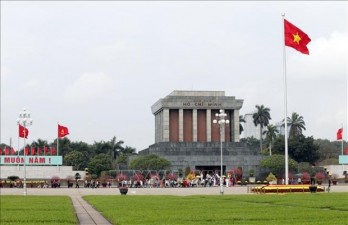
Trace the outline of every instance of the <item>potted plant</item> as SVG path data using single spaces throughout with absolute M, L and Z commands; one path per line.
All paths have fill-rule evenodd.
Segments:
M 254 171 L 255 170 L 251 169 L 249 171 L 249 182 L 251 183 L 255 183 L 256 178 L 254 176 Z
M 277 179 L 273 173 L 272 172 L 266 177 L 266 181 L 270 184 L 276 184 Z
M 122 174 L 120 174 L 117 176 L 117 180 L 119 184 L 119 190 L 121 194 L 122 195 L 126 195 L 128 192 L 128 187 L 126 181 L 127 183 L 128 176 L 121 173 Z
M 315 178 L 317 182 L 317 184 L 321 185 L 323 180 L 325 179 L 325 174 L 321 172 L 317 172 L 315 175 Z
M 307 172 L 303 172 L 301 176 L 302 184 L 310 184 L 310 178 L 311 178 L 309 173 Z
M 10 186 L 11 188 L 17 183 L 15 181 L 19 179 L 19 177 L 17 176 L 8 176 L 7 179 L 8 179 L 12 182 L 10 182 Z
M 333 185 L 337 185 L 337 176 L 335 173 L 332 177 L 332 183 Z
M 134 185 L 136 188 L 141 187 L 143 186 L 144 176 L 144 175 L 139 172 L 136 172 L 132 177 L 133 182 L 134 180 Z

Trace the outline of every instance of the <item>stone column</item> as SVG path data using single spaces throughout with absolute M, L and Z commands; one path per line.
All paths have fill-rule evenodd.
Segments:
M 206 123 L 207 127 L 206 125 L 207 129 L 206 127 L 207 131 L 206 129 L 207 134 L 206 132 L 207 136 L 207 142 L 211 142 L 211 109 L 207 109 L 206 112 Z
M 160 129 L 160 113 L 159 113 L 155 115 L 155 143 L 159 143 L 160 141 L 160 131 L 159 133 Z
M 183 142 L 184 138 L 183 137 L 183 109 L 179 109 L 179 142 Z
M 165 142 L 169 142 L 169 109 L 163 109 L 163 137 L 162 141 Z
M 234 135 L 233 140 L 234 142 L 238 142 L 240 141 L 240 137 L 239 132 L 240 134 L 239 130 L 240 132 L 239 127 L 239 110 L 234 110 Z
M 197 142 L 197 109 L 193 109 L 193 123 L 192 121 L 193 130 L 192 128 L 193 134 L 193 142 Z

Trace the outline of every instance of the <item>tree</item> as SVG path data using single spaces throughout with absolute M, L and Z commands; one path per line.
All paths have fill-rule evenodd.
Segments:
M 271 124 L 272 125 L 267 125 L 267 130 L 262 133 L 265 134 L 266 134 L 266 138 L 269 142 L 269 153 L 271 157 L 272 153 L 272 143 L 273 141 L 276 137 L 279 132 L 275 126 Z
M 59 149 L 57 149 L 59 155 L 63 156 L 64 157 L 66 153 L 70 152 L 72 149 L 70 143 L 71 145 L 71 141 L 66 137 L 62 138 L 58 138 L 59 144 Z M 53 146 L 57 146 L 57 140 L 56 138 L 52 144 Z
M 152 154 L 149 155 L 139 156 L 131 161 L 130 164 L 130 169 L 145 170 L 166 170 L 170 169 L 171 163 L 167 160 L 156 155 Z
M 33 141 L 31 145 L 36 148 L 39 147 L 42 149 L 45 147 L 43 146 L 47 146 L 49 145 L 47 141 L 45 140 L 43 140 L 39 138 L 39 139 L 36 140 L 38 141 Z
M 116 162 L 118 164 L 123 164 L 127 165 L 128 163 L 129 156 L 134 155 L 136 151 L 136 150 L 137 149 L 127 146 L 121 150 L 121 154 L 120 152 L 118 159 L 117 157 Z
M 70 143 L 70 148 L 76 151 L 81 152 L 86 160 L 86 162 L 85 162 L 87 165 L 91 158 L 95 156 L 95 152 L 94 152 L 92 147 L 86 143 L 81 141 L 77 142 L 74 142 Z M 66 164 L 65 160 L 64 162 L 64 166 Z
M 87 167 L 87 162 L 88 158 L 82 153 L 78 151 L 74 150 L 65 155 L 64 160 L 65 165 L 72 166 L 74 170 L 82 170 Z
M 289 157 L 290 157 L 299 162 L 308 162 L 312 164 L 316 162 L 319 158 L 318 146 L 314 144 L 314 140 L 313 137 L 306 137 L 303 135 L 301 135 L 294 139 L 290 139 L 288 145 L 288 151 Z M 275 140 L 273 146 L 273 153 L 278 154 L 280 154 L 285 155 L 284 136 L 279 135 Z
M 243 125 L 242 127 L 242 123 L 245 123 L 246 122 L 243 116 L 240 115 L 239 118 L 239 134 L 241 134 L 244 130 Z
M 250 148 L 248 149 L 257 150 L 258 146 L 259 148 L 260 141 L 254 137 L 252 136 L 250 137 L 240 139 L 241 144 L 242 143 L 244 143 Z
M 112 155 L 112 159 L 115 160 L 116 160 L 117 156 L 118 156 L 120 151 L 123 149 L 122 144 L 124 144 L 124 141 L 121 140 L 119 141 L 118 142 L 115 136 L 109 141 L 110 148 L 110 152 Z
M 331 158 L 335 158 L 338 159 L 338 156 L 341 155 L 341 143 L 340 141 L 336 141 L 330 142 L 329 140 L 325 139 L 316 139 L 315 141 L 314 139 L 314 144 L 318 145 L 319 147 L 319 151 L 320 161 Z M 343 145 L 346 146 L 347 146 L 347 142 L 344 141 Z
M 284 155 L 273 154 L 273 155 L 261 160 L 260 165 L 261 167 L 270 169 L 277 177 L 282 177 L 285 171 L 285 159 Z M 288 161 L 289 170 L 292 171 L 296 171 L 297 169 L 298 163 L 293 159 L 289 158 Z
M 109 155 L 102 153 L 93 157 L 88 164 L 88 167 L 91 174 L 96 174 L 94 175 L 100 176 L 100 173 L 103 171 L 111 170 L 111 160 Z
M 295 112 L 293 112 L 290 119 L 290 117 L 287 117 L 287 124 L 290 128 L 289 137 L 289 139 L 293 139 L 299 135 L 303 134 L 302 133 L 302 130 L 306 130 L 305 125 L 305 123 L 302 116 L 300 116 Z
M 318 151 L 319 147 L 313 143 L 314 141 L 313 137 L 306 137 L 302 134 L 295 139 L 293 139 L 289 140 L 289 155 L 295 160 L 299 162 L 308 162 L 312 164 L 313 164 L 319 159 L 319 155 Z
M 269 120 L 271 120 L 270 111 L 270 109 L 266 107 L 263 106 L 265 105 L 258 106 L 260 105 L 257 105 L 255 106 L 257 110 L 253 115 L 253 120 L 254 124 L 257 128 L 258 125 L 260 125 L 260 151 L 262 151 L 262 133 L 263 127 L 268 125 L 269 124 Z

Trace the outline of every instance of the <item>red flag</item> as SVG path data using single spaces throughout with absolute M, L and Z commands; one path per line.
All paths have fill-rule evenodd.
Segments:
M 67 127 L 62 126 L 58 124 L 58 137 L 64 137 L 69 134 L 68 129 Z
M 345 154 L 348 155 L 348 146 L 345 150 Z
M 342 140 L 343 128 L 340 128 L 337 132 L 337 140 Z
M 31 147 L 31 155 L 35 155 L 35 147 Z
M 44 154 L 45 156 L 48 152 L 48 147 L 46 146 L 44 146 Z
M 0 154 L 1 156 L 3 152 L 1 148 L 0 149 Z
M 27 155 L 29 154 L 29 149 L 30 148 L 26 147 L 25 148 L 24 154 Z
M 51 155 L 55 155 L 56 153 L 56 149 L 53 147 L 51 147 Z
M 13 155 L 17 154 L 16 153 L 16 152 L 12 146 L 11 153 Z
M 9 155 L 10 153 L 10 149 L 6 147 L 5 148 L 5 155 Z
M 23 126 L 19 124 L 19 137 L 23 138 L 27 138 L 29 133 L 28 129 Z
M 40 150 L 41 151 L 40 147 L 37 147 L 37 155 L 40 155 L 41 154 Z
M 308 51 L 307 45 L 311 40 L 306 33 L 305 33 L 300 29 L 286 20 L 284 18 L 284 29 L 285 41 L 285 45 L 291 47 L 304 54 L 309 54 L 309 49 Z

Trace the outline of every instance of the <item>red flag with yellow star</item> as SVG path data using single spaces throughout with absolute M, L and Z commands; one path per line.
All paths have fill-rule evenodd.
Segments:
M 307 47 L 307 45 L 311 40 L 306 33 L 305 33 L 300 29 L 286 20 L 284 18 L 284 23 L 285 41 L 285 45 L 291 47 L 304 54 L 308 54 L 309 56 L 309 51 Z

